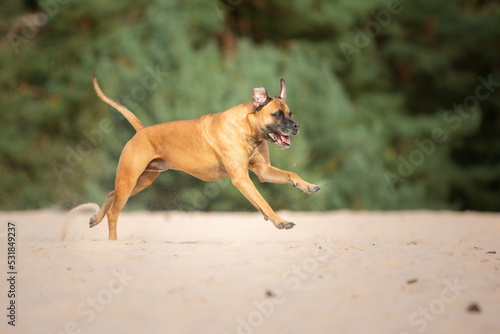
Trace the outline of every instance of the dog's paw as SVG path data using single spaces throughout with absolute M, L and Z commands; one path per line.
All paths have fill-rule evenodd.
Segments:
M 94 214 L 90 219 L 89 223 L 89 227 L 91 228 L 99 224 L 101 222 L 96 219 L 96 214 Z
M 285 223 L 280 223 L 275 226 L 279 229 L 290 229 L 294 227 L 296 225 L 292 222 L 287 222 Z
M 306 189 L 308 190 L 303 192 L 307 193 L 315 193 L 319 191 L 320 189 L 320 187 L 315 185 L 312 185 Z
M 308 183 L 298 184 L 299 183 L 295 184 L 295 187 L 297 187 L 303 191 L 304 193 L 309 194 L 315 193 L 320 190 L 320 187 L 316 185 Z

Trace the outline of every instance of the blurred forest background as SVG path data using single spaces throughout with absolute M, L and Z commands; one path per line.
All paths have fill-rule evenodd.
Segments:
M 146 1 L 128 0 L 0 0 L 0 210 L 19 210 L 43 208 L 67 209 L 88 201 L 102 204 L 114 183 L 115 171 L 122 148 L 135 132 L 123 116 L 98 99 L 92 88 L 92 73 L 96 73 L 103 91 L 129 108 L 147 125 L 223 111 L 251 99 L 251 88 L 265 86 L 271 95 L 278 93 L 280 76 L 287 80 L 288 103 L 302 129 L 300 135 L 292 138 L 292 148 L 283 151 L 270 145 L 272 165 L 299 173 L 307 181 L 321 185 L 321 192 L 308 196 L 288 185 L 262 184 L 252 175 L 258 189 L 275 209 L 303 210 L 360 209 L 372 210 L 433 209 L 500 211 L 500 5 L 497 1 L 479 0 L 444 1 L 428 0 L 310 0 L 167 0 Z M 169 171 L 161 174 L 152 186 L 130 200 L 127 209 L 172 210 L 255 210 L 227 179 L 208 184 L 181 172 Z

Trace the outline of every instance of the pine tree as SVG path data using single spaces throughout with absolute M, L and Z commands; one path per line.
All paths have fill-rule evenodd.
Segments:
M 428 0 L 400 2 L 382 1 L 233 1 L 155 1 L 143 4 L 128 0 L 118 2 L 67 2 L 47 1 L 6 2 L 0 20 L 0 31 L 5 37 L 0 45 L 0 123 L 1 209 L 69 208 L 86 201 L 102 202 L 113 186 L 119 152 L 135 132 L 125 119 L 93 94 L 91 78 L 95 72 L 103 91 L 129 108 L 147 125 L 180 119 L 192 119 L 208 113 L 219 112 L 251 99 L 251 87 L 265 86 L 272 95 L 278 90 L 280 76 L 287 80 L 289 106 L 302 129 L 289 150 L 282 151 L 270 145 L 272 165 L 295 172 L 322 187 L 322 192 L 309 197 L 286 185 L 262 184 L 254 177 L 257 187 L 275 209 L 309 210 L 352 209 L 454 209 L 499 210 L 500 144 L 498 110 L 500 106 L 498 61 L 500 25 L 500 5 L 493 1 L 436 2 Z M 149 188 L 131 200 L 127 208 L 198 210 L 254 210 L 228 179 L 208 184 L 181 172 L 166 171 Z

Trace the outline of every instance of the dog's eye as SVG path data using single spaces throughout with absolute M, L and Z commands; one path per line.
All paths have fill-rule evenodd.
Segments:
M 280 110 L 272 114 L 276 119 L 280 119 L 283 118 L 284 114 L 283 116 L 283 111 Z

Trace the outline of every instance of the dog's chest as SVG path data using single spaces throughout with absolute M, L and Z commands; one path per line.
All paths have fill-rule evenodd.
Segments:
M 260 150 L 256 147 L 253 147 L 247 151 L 249 151 L 249 162 L 256 156 L 259 154 L 260 154 Z

